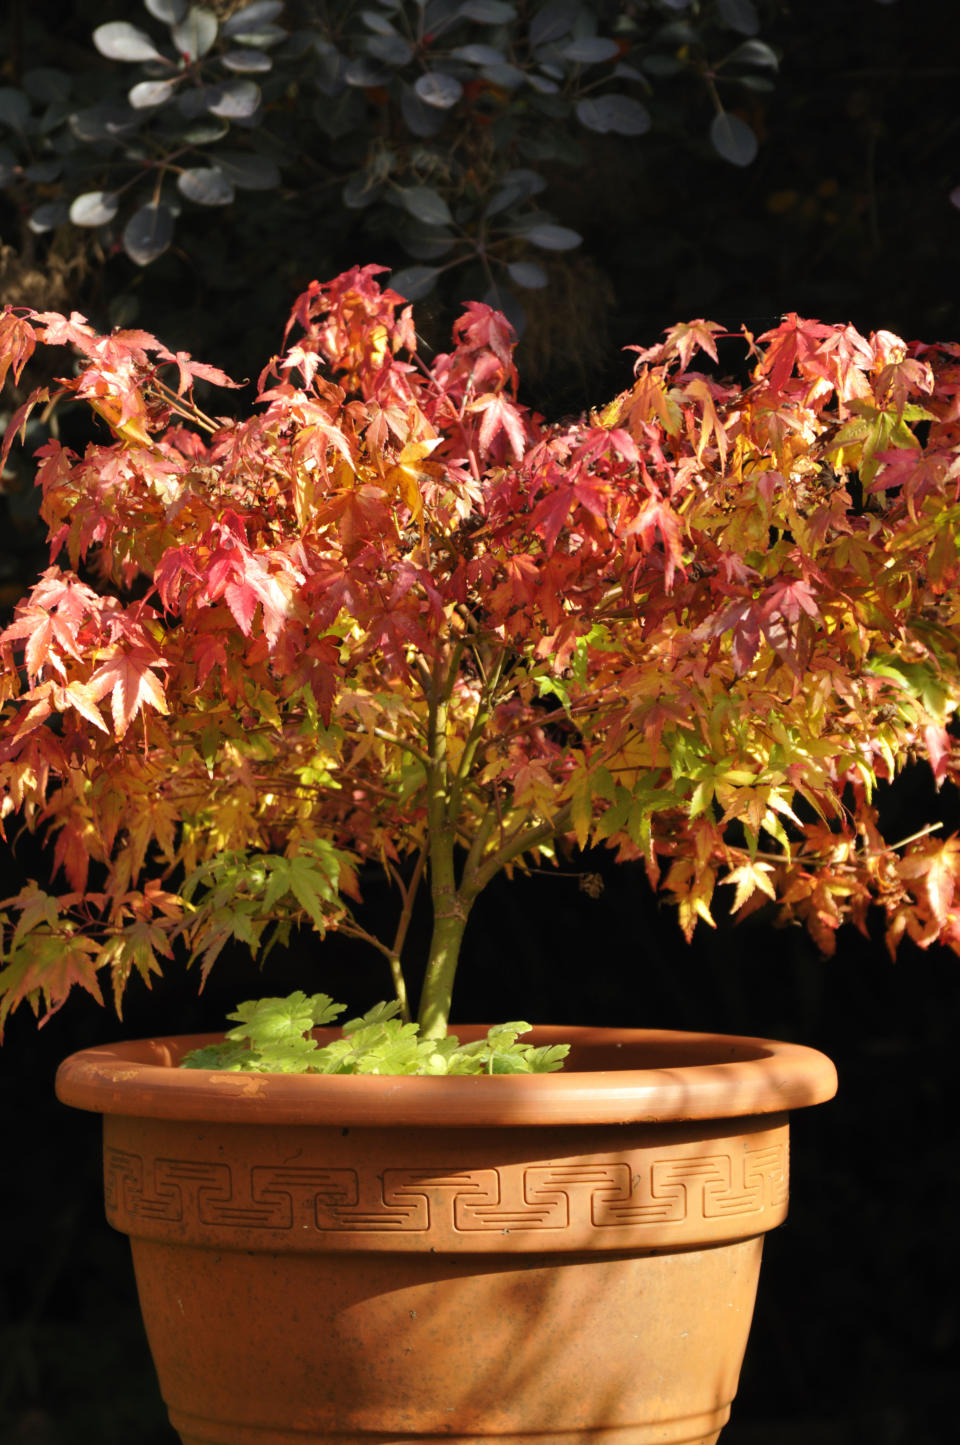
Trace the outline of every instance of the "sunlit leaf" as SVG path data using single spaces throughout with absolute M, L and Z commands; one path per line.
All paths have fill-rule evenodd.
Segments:
M 205 6 L 190 6 L 183 18 L 174 26 L 171 32 L 172 41 L 182 55 L 191 62 L 207 54 L 215 42 L 218 30 L 218 22 L 216 14 Z
M 115 21 L 98 26 L 93 32 L 92 38 L 97 49 L 108 58 L 128 62 L 138 62 L 162 59 L 160 54 L 149 35 L 126 21 Z
M 116 194 L 102 191 L 85 192 L 74 199 L 69 208 L 69 218 L 77 226 L 94 227 L 106 224 L 114 218 L 119 206 L 119 200 Z

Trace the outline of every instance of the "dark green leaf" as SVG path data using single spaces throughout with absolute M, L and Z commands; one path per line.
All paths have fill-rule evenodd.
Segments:
M 248 33 L 272 22 L 281 15 L 284 9 L 283 0 L 254 0 L 254 2 L 236 11 L 225 20 L 222 26 L 222 35 L 232 37 Z
M 399 199 L 404 208 L 418 220 L 428 225 L 444 226 L 452 223 L 453 218 L 447 203 L 439 193 L 432 188 L 424 186 L 405 188 L 400 192 Z
M 42 203 L 31 214 L 28 220 L 28 228 L 37 235 L 50 231 L 69 220 L 69 210 L 67 204 L 61 201 Z
M 381 64 L 377 64 L 364 55 L 348 61 L 343 72 L 343 78 L 347 85 L 362 89 L 374 88 L 388 85 L 391 79 L 390 70 L 384 70 Z
M 714 148 L 721 157 L 732 164 L 742 167 L 750 165 L 758 153 L 758 142 L 752 129 L 740 118 L 728 112 L 721 112 L 715 116 L 710 128 L 710 139 Z
M 481 44 L 469 44 L 455 48 L 451 53 L 452 58 L 477 66 L 493 65 L 503 62 L 506 58 L 504 52 L 495 47 Z
M 583 237 L 574 230 L 554 224 L 539 224 L 523 231 L 524 238 L 540 248 L 559 251 L 574 249 L 582 243 Z
M 390 286 L 408 301 L 419 300 L 430 293 L 440 272 L 438 268 L 420 265 L 401 269 L 391 274 Z
M 380 198 L 383 193 L 383 187 L 381 183 L 372 179 L 368 172 L 364 171 L 350 178 L 345 184 L 341 193 L 343 202 L 348 209 L 355 210 L 364 209 Z
M 229 204 L 234 200 L 234 189 L 222 171 L 215 166 L 190 168 L 184 171 L 178 176 L 177 185 L 181 193 L 190 200 L 205 206 L 217 206 Z
M 432 72 L 421 75 L 414 84 L 414 92 L 426 105 L 442 110 L 449 109 L 458 102 L 463 92 L 461 84 L 454 76 L 441 72 Z
M 204 113 L 192 119 L 188 125 L 176 132 L 181 140 L 195 146 L 204 146 L 214 144 L 229 133 L 229 122 L 220 118 Z
M 412 134 L 424 139 L 434 136 L 444 127 L 445 113 L 425 104 L 410 86 L 402 84 L 400 95 L 401 113 L 405 125 Z
M 563 47 L 561 54 L 567 59 L 577 63 L 590 65 L 603 62 L 611 59 L 619 54 L 619 46 L 614 40 L 604 37 L 590 36 L 575 40 Z
M 516 262 L 508 265 L 507 270 L 512 281 L 517 285 L 525 289 L 541 289 L 547 286 L 549 278 L 543 268 L 533 262 Z
M 456 238 L 449 228 L 441 227 L 425 227 L 411 216 L 405 214 L 396 229 L 396 238 L 406 253 L 419 261 L 432 261 L 448 253 L 455 243 Z
M 772 48 L 762 40 L 752 39 L 745 41 L 723 59 L 723 66 L 733 62 L 771 68 L 775 70 L 779 69 L 779 60 Z
M 397 33 L 391 21 L 380 11 L 362 10 L 360 16 L 367 28 L 379 36 L 395 36 Z
M 159 257 L 169 246 L 173 237 L 173 213 L 165 203 L 150 202 L 137 210 L 130 219 L 123 231 L 122 240 L 125 252 L 136 265 L 146 266 Z
M 407 64 L 413 56 L 413 48 L 407 40 L 398 35 L 370 36 L 366 43 L 366 50 L 374 59 L 392 67 L 401 67 Z
M 759 17 L 753 0 L 717 0 L 717 8 L 720 15 L 729 27 L 748 36 L 755 36 L 760 27 Z
M 29 118 L 30 112 L 30 105 L 28 97 L 20 90 L 9 87 L 0 87 L 0 123 L 14 130 L 22 131 Z
M 261 50 L 252 47 L 231 50 L 222 55 L 222 63 L 228 69 L 237 73 L 264 73 L 271 70 L 273 63 L 271 57 Z
M 460 6 L 459 13 L 461 17 L 471 19 L 480 24 L 503 24 L 515 19 L 517 13 L 515 7 L 504 0 L 468 0 Z
M 31 163 L 24 168 L 23 173 L 25 179 L 38 184 L 48 184 L 59 178 L 64 163 L 59 159 L 51 159 Z
M 506 90 L 517 89 L 526 80 L 526 73 L 518 67 L 505 63 L 494 66 L 485 67 L 482 72 L 483 77 L 499 88 Z
M 255 113 L 260 103 L 261 93 L 258 85 L 252 81 L 238 79 L 209 89 L 216 93 L 206 101 L 206 109 L 213 114 L 229 120 L 247 119 Z
M 580 0 L 549 0 L 535 13 L 530 26 L 530 45 L 535 48 L 554 42 L 569 34 L 580 12 Z
M 128 134 L 136 128 L 140 120 L 137 112 L 126 106 L 104 103 L 69 115 L 70 129 L 77 139 L 89 141 L 116 140 Z
M 484 216 L 490 217 L 510 208 L 518 202 L 539 193 L 545 189 L 547 183 L 544 177 L 534 170 L 526 168 L 518 168 L 504 173 L 498 187 L 484 209 Z
M 651 124 L 650 114 L 644 105 L 631 97 L 620 94 L 606 94 L 600 96 L 581 99 L 575 107 L 577 117 L 586 128 L 599 133 L 611 132 L 624 135 L 642 135 L 649 131 Z
M 68 95 L 71 84 L 71 77 L 62 70 L 44 67 L 30 69 L 23 75 L 22 84 L 24 91 L 38 101 L 45 103 L 61 101 Z
M 684 70 L 684 63 L 673 56 L 652 54 L 643 57 L 640 63 L 644 72 L 650 76 L 667 78 L 675 76 Z
M 280 171 L 273 159 L 262 154 L 228 151 L 220 151 L 211 158 L 213 162 L 234 188 L 244 190 L 268 190 L 278 185 L 280 181 Z

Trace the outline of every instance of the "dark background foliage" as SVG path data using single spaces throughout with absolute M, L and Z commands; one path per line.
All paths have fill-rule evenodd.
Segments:
M 794 1039 L 822 1047 L 837 1060 L 842 1087 L 835 1103 L 795 1117 L 792 1216 L 769 1240 L 754 1331 L 727 1445 L 946 1445 L 959 1342 L 953 1040 L 960 996 L 957 959 L 907 947 L 894 965 L 879 940 L 844 931 L 835 958 L 822 961 L 800 934 L 773 930 L 763 918 L 699 933 L 689 949 L 636 870 L 570 856 L 557 871 L 493 886 L 470 921 L 457 1016 L 715 1029 Z M 553 416 L 605 400 L 630 377 L 622 345 L 653 342 L 664 325 L 699 315 L 759 332 L 788 311 L 926 339 L 960 339 L 960 300 L 954 275 L 960 216 L 948 197 L 959 183 L 956 41 L 943 0 L 797 0 L 759 6 L 763 37 L 782 57 L 772 90 L 742 90 L 727 101 L 760 142 L 752 165 L 726 164 L 708 144 L 712 102 L 690 67 L 645 98 L 654 122 L 645 135 L 581 133 L 582 164 L 541 163 L 552 221 L 583 236 L 577 248 L 538 253 L 550 285 L 522 293 L 526 321 L 519 357 L 526 398 Z M 135 979 L 121 1021 L 82 998 L 40 1030 L 21 1009 L 0 1052 L 0 1095 L 7 1155 L 2 1179 L 4 1264 L 0 1278 L 0 1443 L 11 1445 L 171 1445 L 136 1309 L 126 1243 L 102 1224 L 97 1120 L 62 1109 L 51 1094 L 56 1062 L 72 1049 L 121 1037 L 216 1028 L 238 999 L 298 987 L 329 990 L 358 1011 L 388 991 L 378 960 L 337 938 L 271 959 L 263 975 L 242 955 L 220 961 L 203 996 L 180 965 L 148 994 Z M 36 234 L 27 222 L 39 199 L 19 176 L 0 195 L 0 286 L 3 301 L 81 309 L 101 324 L 127 317 L 237 375 L 253 375 L 278 342 L 284 316 L 298 288 L 354 263 L 411 264 L 392 228 L 341 204 L 345 174 L 358 163 L 345 141 L 325 169 L 283 165 L 283 184 L 266 198 L 252 192 L 229 208 L 183 207 L 171 249 L 141 268 L 110 238 L 62 225 Z M 89 46 L 92 26 L 120 17 L 143 24 L 141 6 L 92 0 L 12 0 L 6 12 L 0 86 L 16 87 L 25 68 L 55 66 L 96 78 L 110 67 Z M 0 605 L 11 607 L 45 559 L 23 470 L 7 477 L 0 505 Z M 908 774 L 885 802 L 887 828 L 901 837 L 932 814 L 957 827 L 956 797 L 934 795 L 923 770 Z M 451 272 L 416 308 L 421 331 L 440 345 L 459 301 L 472 294 L 468 267 Z M 0 854 L 4 896 L 45 864 L 29 838 Z M 383 885 L 371 878 L 366 893 L 372 917 L 390 906 Z M 578 885 L 583 871 L 600 873 L 606 886 L 596 899 Z M 606 19 L 644 6 L 596 6 Z

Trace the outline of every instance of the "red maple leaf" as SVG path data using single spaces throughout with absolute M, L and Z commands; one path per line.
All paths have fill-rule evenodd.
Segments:
M 516 460 L 520 461 L 524 454 L 526 446 L 526 439 L 522 413 L 501 394 L 486 394 L 470 404 L 468 410 L 483 413 L 479 434 L 479 446 L 484 452 L 491 448 L 494 440 L 501 431 L 505 433 Z
M 771 389 L 776 393 L 781 392 L 792 373 L 795 365 L 810 358 L 825 339 L 831 337 L 832 329 L 816 321 L 806 321 L 798 317 L 796 313 L 789 313 L 784 317 L 780 326 L 761 335 L 758 340 L 770 342 L 766 353 L 758 367 L 758 374 L 767 377 Z

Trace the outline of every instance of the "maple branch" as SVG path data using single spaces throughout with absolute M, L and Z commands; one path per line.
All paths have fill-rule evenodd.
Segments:
M 450 795 L 450 811 L 455 816 L 459 813 L 464 787 L 473 765 L 477 750 L 493 710 L 493 700 L 503 672 L 504 654 L 501 650 L 491 671 L 485 678 L 473 722 L 465 743 Z
M 373 735 L 382 740 L 388 742 L 409 753 L 414 757 L 427 769 L 431 766 L 432 760 L 430 755 L 415 744 L 388 732 L 384 729 L 376 727 L 372 729 Z
M 400 1004 L 401 1016 L 404 1022 L 410 1022 L 410 1012 L 405 982 L 400 965 L 400 960 L 397 951 L 366 930 L 351 917 L 347 917 L 338 923 L 337 931 L 347 936 L 363 942 L 374 948 L 386 958 L 389 964 L 396 998 Z
M 554 819 L 526 829 L 521 824 L 498 851 L 490 857 L 485 865 L 476 871 L 476 891 L 472 895 L 471 900 L 511 861 L 523 853 L 531 850 L 567 831 L 572 820 L 572 804 L 567 804 L 559 811 Z
M 833 867 L 852 869 L 857 861 L 879 858 L 904 848 L 910 844 L 942 829 L 943 823 L 939 821 L 927 825 L 897 842 L 885 844 L 883 849 L 873 848 L 855 850 L 854 860 L 832 860 L 822 851 L 806 854 L 798 853 L 794 861 L 799 864 L 808 863 L 818 866 L 830 862 Z M 785 865 L 790 862 L 784 855 L 760 851 L 750 854 L 746 850 L 740 849 L 737 854 L 762 861 Z
M 403 902 L 402 909 L 391 951 L 390 963 L 396 995 L 400 1003 L 403 1022 L 409 1022 L 411 1017 L 405 983 L 401 966 L 401 957 L 413 911 L 414 904 L 426 861 L 428 845 L 426 839 L 421 845 L 410 883 L 405 886 L 398 871 L 392 867 L 389 871 L 400 889 Z
M 194 401 L 185 404 L 179 394 L 154 375 L 150 383 L 162 396 L 167 405 L 178 414 L 186 419 L 194 421 L 197 425 L 211 433 L 217 432 L 220 428 L 216 422 L 201 411 Z
M 498 824 L 502 822 L 498 810 L 487 808 L 483 815 L 479 826 L 471 842 L 461 877 L 460 891 L 470 898 L 477 896 L 484 885 L 478 882 L 481 861 L 490 838 Z

